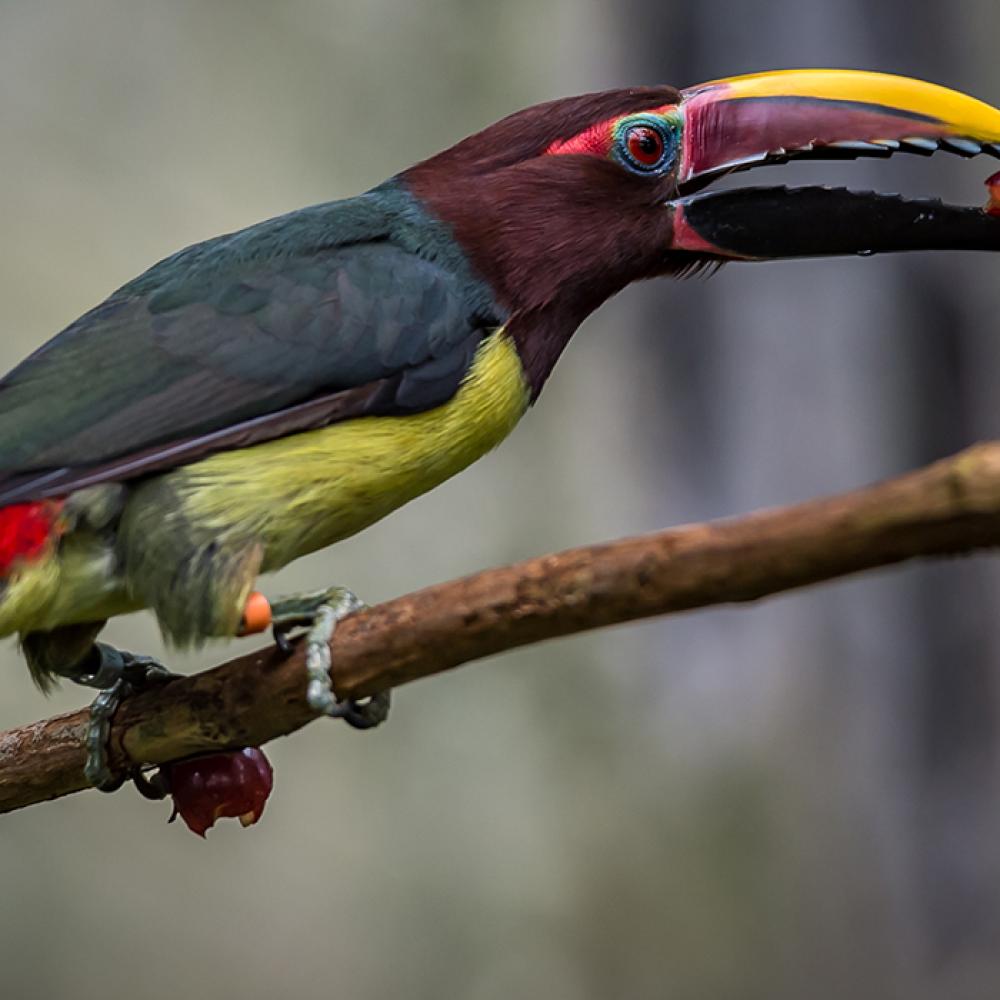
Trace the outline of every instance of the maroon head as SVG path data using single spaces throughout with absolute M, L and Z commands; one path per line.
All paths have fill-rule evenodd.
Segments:
M 518 112 L 404 173 L 403 180 L 434 216 L 447 224 L 476 271 L 489 283 L 498 301 L 525 327 L 540 314 L 569 332 L 587 313 L 632 280 L 684 271 L 713 262 L 928 249 L 1000 249 L 1000 220 L 982 209 L 949 207 L 938 202 L 822 188 L 752 187 L 711 193 L 710 184 L 725 174 L 795 159 L 887 157 L 898 151 L 928 155 L 939 148 L 966 157 L 1000 152 L 1000 111 L 960 93 L 911 79 L 857 71 L 795 70 L 722 80 L 683 90 L 666 87 L 624 89 L 554 101 Z

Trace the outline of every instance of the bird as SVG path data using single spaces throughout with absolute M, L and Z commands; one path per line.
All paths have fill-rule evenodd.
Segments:
M 638 279 L 684 275 L 729 262 L 929 249 L 1000 250 L 1000 218 L 982 208 L 821 187 L 710 187 L 725 175 L 795 160 L 888 157 L 897 152 L 1000 156 L 1000 110 L 964 94 L 915 79 L 854 70 L 786 70 L 726 78 L 683 89 L 662 85 L 623 88 L 550 101 L 513 114 L 357 196 L 304 208 L 183 249 L 131 280 L 47 342 L 0 380 L 0 636 L 16 636 L 35 681 L 44 690 L 61 677 L 99 688 L 87 736 L 87 778 L 99 788 L 117 787 L 104 753 L 109 718 L 122 696 L 167 675 L 159 662 L 97 641 L 109 618 L 151 609 L 168 643 L 181 647 L 273 629 L 279 642 L 305 629 L 308 699 L 314 709 L 365 728 L 383 721 L 389 696 L 343 704 L 331 689 L 329 641 L 337 622 L 363 605 L 343 586 L 270 600 L 257 589 L 259 577 L 360 531 L 457 473 L 501 443 L 535 402 L 579 323 L 608 299 Z

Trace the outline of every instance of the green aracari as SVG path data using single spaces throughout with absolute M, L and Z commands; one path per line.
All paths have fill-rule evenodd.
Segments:
M 858 71 L 796 70 L 724 79 L 682 90 L 666 86 L 628 88 L 552 101 L 514 114 L 356 197 L 305 208 L 181 250 L 127 283 L 32 354 L 0 381 L 0 636 L 15 635 L 41 688 L 62 676 L 103 689 L 92 710 L 87 776 L 98 786 L 114 787 L 102 750 L 109 715 L 122 694 L 163 674 L 158 663 L 96 641 L 109 617 L 151 608 L 168 642 L 180 646 L 272 628 L 283 642 L 292 628 L 307 629 L 310 704 L 365 728 L 385 717 L 387 696 L 343 705 L 330 689 L 328 640 L 338 619 L 361 604 L 344 588 L 270 601 L 255 589 L 259 576 L 353 534 L 458 472 L 499 444 L 535 401 L 561 353 L 584 317 L 631 282 L 733 261 L 929 249 L 1000 250 L 998 210 L 817 187 L 707 190 L 715 178 L 768 163 L 948 151 L 963 156 L 1000 155 L 1000 110 L 929 82 Z

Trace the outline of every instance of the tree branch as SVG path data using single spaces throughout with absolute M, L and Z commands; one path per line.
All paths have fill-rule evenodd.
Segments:
M 682 527 L 646 536 L 570 550 L 430 587 L 353 615 L 338 627 L 332 646 L 334 684 L 340 697 L 372 694 L 507 649 L 625 621 L 723 603 L 743 602 L 824 580 L 909 559 L 962 553 L 1000 544 L 1000 441 L 978 446 L 919 471 L 862 490 L 734 519 Z M 272 646 L 125 701 L 116 715 L 111 738 L 112 766 L 163 763 L 200 752 L 261 744 L 296 730 L 315 717 L 306 703 L 302 648 L 285 658 Z M 85 710 L 0 733 L 0 813 L 84 789 L 82 738 L 88 716 Z

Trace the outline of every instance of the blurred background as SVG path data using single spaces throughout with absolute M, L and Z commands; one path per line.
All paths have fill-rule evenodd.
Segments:
M 744 608 L 714 610 L 521 650 L 399 691 L 391 724 L 372 735 L 320 723 L 269 747 L 277 786 L 260 826 L 220 825 L 202 843 L 134 793 L 82 794 L 0 818 L 0 996 L 11 997 L 443 998 L 994 998 L 1000 994 L 1000 777 L 997 746 L 1000 578 L 996 561 L 977 559 L 879 572 Z M 0 359 L 5 369 L 137 272 L 178 247 L 311 203 L 353 194 L 513 110 L 555 96 L 636 83 L 686 84 L 751 70 L 818 65 L 872 68 L 925 77 L 1000 102 L 1000 9 L 993 0 L 777 0 L 683 3 L 672 0 L 369 0 L 359 5 L 330 0 L 4 0 L 0 5 Z M 1000 289 L 995 258 L 924 256 L 728 267 L 712 279 L 631 288 L 585 324 L 534 410 L 497 454 L 368 531 L 267 581 L 269 593 L 343 582 L 373 602 L 484 567 L 567 547 L 857 487 L 1000 433 Z M 989 162 L 942 157 L 788 167 L 778 183 L 831 182 L 981 203 Z M 71 688 L 44 702 L 9 642 L 2 651 L 1 729 L 82 705 L 86 695 Z M 126 649 L 161 650 L 151 617 L 118 620 L 106 634 Z M 249 647 L 232 643 L 169 662 L 193 671 Z

